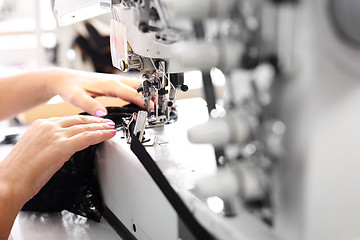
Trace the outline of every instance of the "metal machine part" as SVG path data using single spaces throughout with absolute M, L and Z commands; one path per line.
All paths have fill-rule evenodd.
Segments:
M 143 111 L 139 111 L 137 115 L 136 121 L 133 133 L 134 135 L 134 136 L 138 137 L 138 138 L 141 143 L 143 139 L 146 122 L 147 116 L 147 112 Z

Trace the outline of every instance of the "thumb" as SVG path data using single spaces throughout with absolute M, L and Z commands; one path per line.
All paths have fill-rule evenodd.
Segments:
M 78 92 L 75 97 L 72 98 L 70 102 L 71 103 L 76 106 L 82 109 L 91 115 L 99 117 L 107 115 L 107 111 L 105 107 L 99 102 L 95 99 L 90 96 L 84 92 Z

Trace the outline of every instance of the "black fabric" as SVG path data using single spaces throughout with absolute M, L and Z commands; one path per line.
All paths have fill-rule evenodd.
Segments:
M 23 211 L 50 212 L 59 212 L 63 210 L 67 210 L 74 213 L 99 222 L 101 218 L 103 210 L 103 206 L 97 178 L 94 169 L 94 158 L 96 149 L 98 145 L 93 145 L 82 151 L 75 153 L 63 166 L 36 195 L 23 206 Z
M 96 28 L 89 22 L 85 21 L 84 23 L 87 33 L 86 37 L 80 34 L 74 39 L 73 43 L 73 47 L 79 47 L 81 55 L 83 60 L 87 60 L 89 59 L 92 63 L 96 72 L 109 73 L 114 73 L 117 71 L 112 64 L 112 61 L 110 47 L 110 36 L 102 36 Z
M 63 210 L 67 210 L 71 212 L 99 222 L 101 218 L 104 208 L 100 191 L 98 180 L 95 169 L 94 162 L 96 149 L 100 144 L 96 144 L 74 154 L 64 165 L 45 185 L 38 193 L 23 206 L 23 211 L 50 212 L 59 212 Z M 118 128 L 122 123 L 122 118 L 130 116 L 131 114 L 140 110 L 140 108 L 135 105 L 131 104 L 124 107 L 108 107 L 107 109 L 109 114 L 105 118 L 113 120 Z

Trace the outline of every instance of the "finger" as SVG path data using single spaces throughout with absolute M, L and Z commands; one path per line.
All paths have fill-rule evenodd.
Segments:
M 142 84 L 142 80 L 137 78 L 136 79 L 126 78 L 122 78 L 121 77 L 120 82 L 135 89 L 140 88 L 138 87 Z
M 114 123 L 110 120 L 92 116 L 81 115 L 78 115 L 74 116 L 65 117 L 57 118 L 52 118 L 55 120 L 52 120 L 58 122 L 59 125 L 64 128 L 69 127 L 76 125 L 85 124 L 98 123 L 96 124 L 103 123 Z
M 133 78 L 123 78 L 118 80 L 112 79 L 104 79 L 103 83 L 99 85 L 97 84 L 91 87 L 87 86 L 86 92 L 90 95 L 94 97 L 99 96 L 104 96 L 117 97 L 122 99 L 125 101 L 133 103 L 143 108 L 144 108 L 144 102 L 141 94 L 136 90 L 140 85 L 143 82 L 137 78 L 131 79 Z
M 116 132 L 115 130 L 98 130 L 96 131 L 91 131 L 83 132 L 79 134 L 72 136 L 74 137 L 68 138 L 70 139 L 69 143 L 74 147 L 76 151 L 78 151 L 82 150 L 91 145 L 97 144 L 107 140 L 115 136 Z
M 104 116 L 108 113 L 106 109 L 102 104 L 95 99 L 90 96 L 84 91 L 78 91 L 76 95 L 70 100 L 70 103 L 82 109 L 91 115 L 99 117 Z
M 139 93 L 134 89 L 124 84 L 121 84 L 114 86 L 110 91 L 105 94 L 109 95 L 107 96 L 118 97 L 126 101 L 131 102 L 141 107 L 144 107 L 144 101 L 140 93 Z
M 115 123 L 111 122 L 108 122 L 104 123 L 95 123 L 87 124 L 75 125 L 67 128 L 66 131 L 67 136 L 70 137 L 80 134 L 84 132 L 88 132 L 102 130 L 114 130 L 115 126 Z

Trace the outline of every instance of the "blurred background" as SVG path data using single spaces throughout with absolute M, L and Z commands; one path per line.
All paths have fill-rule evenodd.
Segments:
M 109 44 L 109 23 L 110 16 L 102 16 L 95 19 L 66 27 L 58 28 L 53 12 L 53 0 L 0 0 L 0 74 L 7 74 L 20 69 L 30 69 L 53 65 L 85 70 L 111 73 L 115 71 L 111 64 Z

